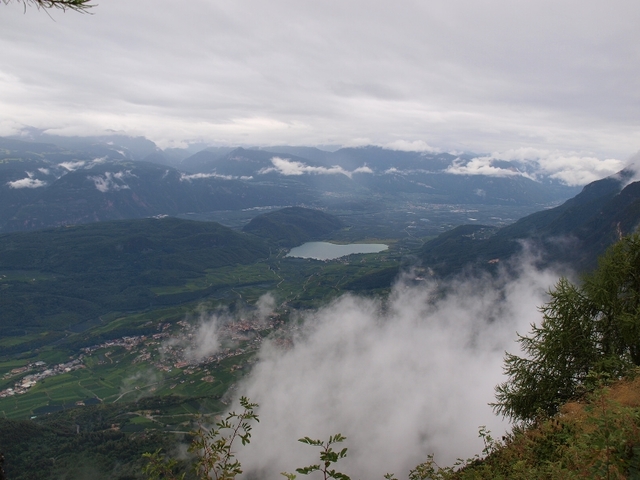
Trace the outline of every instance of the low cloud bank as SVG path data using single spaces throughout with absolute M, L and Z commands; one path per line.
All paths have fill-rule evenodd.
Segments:
M 251 176 L 238 176 L 217 174 L 215 172 L 213 173 L 181 174 L 180 181 L 188 181 L 190 182 L 195 179 L 199 179 L 216 178 L 226 180 L 250 180 L 254 178 Z
M 406 140 L 397 140 L 386 144 L 382 147 L 392 150 L 412 152 L 420 152 L 439 153 L 439 150 L 427 144 L 425 141 L 421 140 L 408 141 Z
M 560 181 L 570 186 L 584 185 L 596 180 L 615 174 L 625 167 L 625 163 L 617 159 L 602 159 L 586 154 L 545 150 L 532 148 L 521 148 L 500 152 L 495 152 L 490 155 L 477 157 L 467 161 L 458 160 L 447 169 L 447 173 L 466 175 L 485 175 L 503 177 L 514 176 L 518 175 L 537 180 L 543 177 L 549 177 Z
M 570 186 L 584 185 L 619 172 L 627 165 L 624 161 L 612 158 L 598 158 L 592 155 L 578 152 L 567 152 L 530 148 L 519 148 L 472 158 L 457 158 L 443 172 L 455 175 L 480 175 L 498 177 L 513 177 L 520 176 L 536 181 L 547 179 L 553 179 Z M 287 176 L 298 176 L 306 174 L 332 175 L 341 174 L 350 177 L 356 173 L 373 173 L 372 169 L 365 165 L 352 171 L 337 165 L 331 167 L 311 166 L 302 162 L 273 156 L 271 160 L 273 166 L 260 170 L 260 174 L 275 172 Z M 393 150 L 433 153 L 437 153 L 436 149 L 423 142 L 396 141 L 383 147 Z M 430 173 L 423 170 L 409 170 L 401 173 Z M 389 169 L 384 173 L 392 173 L 393 169 Z
M 270 343 L 264 344 L 255 367 L 238 392 L 259 403 L 260 422 L 254 429 L 251 444 L 238 450 L 245 471 L 262 478 L 279 478 L 279 473 L 317 462 L 318 450 L 296 441 L 304 435 L 325 440 L 332 434 L 340 432 L 347 437 L 348 456 L 338 469 L 356 478 L 382 478 L 383 473 L 392 472 L 406 478 L 407 472 L 432 452 L 443 465 L 480 452 L 483 444 L 477 437 L 477 427 L 484 424 L 498 436 L 507 428 L 506 421 L 495 416 L 487 404 L 494 400 L 494 386 L 501 381 L 504 350 L 516 351 L 516 332 L 528 332 L 530 323 L 541 319 L 537 307 L 547 301 L 546 293 L 558 278 L 554 273 L 537 271 L 526 262 L 517 276 L 503 275 L 500 279 L 481 278 L 469 279 L 451 284 L 445 294 L 435 282 L 415 286 L 410 282 L 399 282 L 388 299 L 378 300 L 345 295 L 322 309 L 304 315 L 291 349 L 283 350 Z
M 92 160 L 88 162 L 83 160 L 73 161 L 68 161 L 57 164 L 57 167 L 64 169 L 67 172 L 72 172 L 81 168 L 88 170 L 92 168 L 97 165 L 107 162 L 107 157 L 99 157 Z
M 359 167 L 352 171 L 349 171 L 340 166 L 325 167 L 317 166 L 310 166 L 298 161 L 293 161 L 289 159 L 285 159 L 278 157 L 272 157 L 271 162 L 275 166 L 263 169 L 258 173 L 264 174 L 276 172 L 286 176 L 297 176 L 305 174 L 313 174 L 330 175 L 341 174 L 350 177 L 355 173 L 374 173 L 369 167 L 365 166 Z
M 628 162 L 628 169 L 635 173 L 628 181 L 627 184 L 633 182 L 640 181 L 640 151 L 639 151 L 631 157 Z
M 115 173 L 109 172 L 105 172 L 104 175 L 90 176 L 86 177 L 90 180 L 94 182 L 96 189 L 103 193 L 106 193 L 110 191 L 117 191 L 129 189 L 131 188 L 125 183 L 125 179 L 135 177 L 130 170 L 125 171 L 120 171 Z
M 28 177 L 14 181 L 10 181 L 6 183 L 10 188 L 14 189 L 29 188 L 33 189 L 34 188 L 38 188 L 43 187 L 47 185 L 47 183 L 39 179 L 33 178 L 33 175 L 27 172 Z

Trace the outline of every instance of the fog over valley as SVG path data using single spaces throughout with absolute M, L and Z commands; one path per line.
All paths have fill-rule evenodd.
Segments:
M 357 478 L 372 478 L 386 472 L 404 475 L 433 452 L 445 466 L 462 457 L 469 457 L 483 448 L 475 427 L 485 426 L 499 437 L 509 425 L 493 413 L 488 403 L 494 401 L 494 387 L 502 380 L 502 362 L 505 349 L 517 353 L 516 332 L 527 333 L 530 323 L 540 321 L 539 306 L 548 301 L 547 290 L 557 282 L 558 274 L 552 270 L 538 271 L 525 255 L 517 259 L 517 273 L 492 277 L 458 278 L 444 285 L 429 281 L 414 282 L 408 277 L 400 279 L 387 298 L 375 299 L 346 295 L 315 311 L 301 313 L 291 348 L 282 349 L 267 342 L 260 351 L 258 362 L 237 391 L 260 404 L 260 423 L 255 426 L 252 443 L 238 453 L 246 469 L 274 479 L 278 472 L 313 463 L 317 452 L 294 440 L 306 436 L 324 439 L 337 432 L 346 436 L 349 452 L 342 469 Z

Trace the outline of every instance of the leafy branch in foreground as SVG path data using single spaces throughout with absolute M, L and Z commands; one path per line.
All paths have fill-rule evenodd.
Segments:
M 241 464 L 236 458 L 233 449 L 234 444 L 239 438 L 243 446 L 250 443 L 252 426 L 251 421 L 259 422 L 258 415 L 254 412 L 258 405 L 249 401 L 246 397 L 240 397 L 240 404 L 244 410 L 240 413 L 231 412 L 223 419 L 217 422 L 214 427 L 208 430 L 201 425 L 193 434 L 194 438 L 189 448 L 189 452 L 195 452 L 197 459 L 194 467 L 197 478 L 223 480 L 231 480 L 242 473 Z M 144 472 L 150 480 L 168 479 L 173 480 L 180 480 L 184 478 L 184 474 L 178 477 L 175 473 L 177 462 L 173 459 L 165 459 L 158 450 L 157 452 L 144 454 L 149 460 Z
M 143 455 L 148 461 L 143 470 L 143 472 L 148 479 L 153 480 L 165 479 L 178 480 L 182 480 L 186 477 L 183 472 L 180 476 L 176 476 L 176 470 L 178 466 L 178 461 L 172 458 L 167 458 L 162 454 L 160 449 L 159 449 L 152 453 L 144 453 Z
M 44 8 L 55 8 L 63 10 L 71 10 L 86 13 L 91 8 L 95 6 L 95 4 L 90 4 L 91 0 L 14 0 L 23 4 L 25 9 L 28 6 L 34 5 L 37 9 Z M 12 0 L 1 0 L 4 4 L 8 4 L 12 2 Z
M 216 423 L 215 427 L 207 432 L 200 428 L 197 433 L 194 441 L 189 450 L 199 452 L 199 457 L 196 467 L 196 472 L 206 478 L 214 478 L 218 480 L 224 480 L 231 479 L 242 473 L 240 462 L 236 459 L 232 448 L 235 441 L 238 437 L 243 445 L 250 443 L 252 426 L 249 422 L 253 420 L 260 422 L 254 410 L 258 405 L 250 402 L 246 397 L 240 397 L 240 404 L 244 410 L 241 414 L 230 412 L 226 418 Z M 222 430 L 231 430 L 230 434 L 226 436 L 222 435 Z
M 321 447 L 320 456 L 321 464 L 316 464 L 301 468 L 297 468 L 296 472 L 305 475 L 318 471 L 322 473 L 324 480 L 331 478 L 339 480 L 350 480 L 350 477 L 343 473 L 339 472 L 334 469 L 330 469 L 331 465 L 335 463 L 342 458 L 346 457 L 347 451 L 347 447 L 343 448 L 339 451 L 334 451 L 331 445 L 343 442 L 347 438 L 338 433 L 329 437 L 329 441 L 316 440 L 306 437 L 297 440 L 308 445 Z M 294 480 L 297 475 L 290 473 L 282 472 L 281 474 L 289 480 Z

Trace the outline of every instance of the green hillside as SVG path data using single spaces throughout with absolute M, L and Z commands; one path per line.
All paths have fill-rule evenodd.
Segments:
M 108 222 L 25 233 L 13 233 L 0 236 L 0 299 L 3 309 L 0 337 L 45 331 L 61 331 L 81 322 L 109 312 L 144 309 L 156 305 L 173 304 L 195 299 L 210 292 L 206 289 L 187 291 L 177 288 L 196 278 L 203 278 L 209 270 L 237 264 L 248 264 L 269 256 L 269 249 L 263 241 L 211 222 L 196 222 L 173 218 L 149 219 Z
M 630 173 L 623 172 L 619 175 L 594 182 L 586 186 L 580 194 L 557 207 L 529 215 L 508 226 L 499 229 L 475 225 L 464 225 L 453 229 L 425 243 L 420 253 L 423 263 L 441 275 L 455 274 L 463 267 L 473 266 L 483 268 L 491 268 L 522 250 L 522 241 L 526 242 L 542 255 L 539 263 L 546 265 L 556 262 L 564 263 L 582 272 L 588 271 L 596 266 L 596 259 L 612 244 L 623 236 L 632 233 L 640 221 L 640 183 L 636 182 L 623 186 Z
M 287 208 L 257 216 L 244 227 L 243 231 L 266 239 L 279 246 L 289 248 L 297 246 L 311 240 L 318 240 L 339 229 L 343 226 L 341 221 L 334 216 L 320 211 L 299 207 Z

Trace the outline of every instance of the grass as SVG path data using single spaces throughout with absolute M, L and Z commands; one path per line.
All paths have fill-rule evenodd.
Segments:
M 424 466 L 432 471 L 430 477 L 436 480 L 472 480 L 495 479 L 530 480 L 543 478 L 551 480 L 604 478 L 609 479 L 640 479 L 640 377 L 619 381 L 609 386 L 601 387 L 580 400 L 565 404 L 558 415 L 550 418 L 542 418 L 529 428 L 519 429 L 501 441 L 492 439 L 484 431 L 485 445 L 485 457 L 466 460 L 457 468 L 438 468 L 432 457 Z
M 30 335 L 12 336 L 8 336 L 0 339 L 0 347 L 9 347 L 13 346 L 18 345 L 32 341 L 42 337 L 44 334 L 32 334 Z
M 207 269 L 204 277 L 193 279 L 183 285 L 173 286 L 153 287 L 152 291 L 158 295 L 170 295 L 179 293 L 201 291 L 211 288 L 229 288 L 260 283 L 271 283 L 277 281 L 278 277 L 269 269 L 269 265 L 263 262 L 260 262 L 249 265 L 224 266 L 216 269 Z
M 28 364 L 29 362 L 28 360 L 20 359 L 14 359 L 0 362 L 0 375 L 4 375 L 14 369 L 22 367 Z

